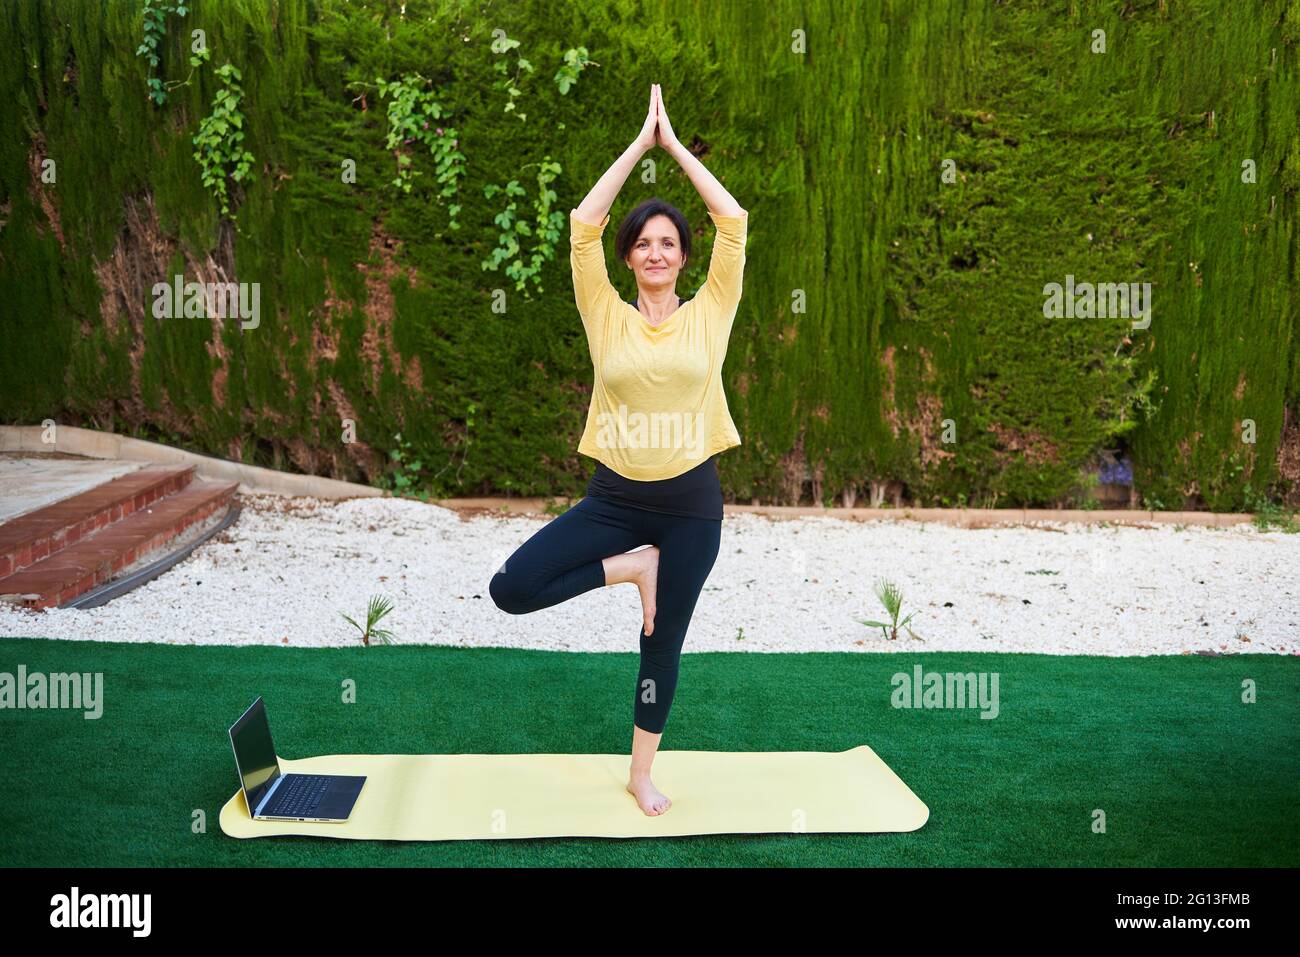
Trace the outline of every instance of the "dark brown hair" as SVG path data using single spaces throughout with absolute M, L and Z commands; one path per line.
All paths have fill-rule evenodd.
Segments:
M 652 197 L 639 205 L 626 216 L 621 223 L 616 234 L 615 245 L 616 252 L 620 260 L 627 260 L 647 221 L 657 215 L 667 216 L 675 225 L 679 235 L 680 247 L 684 260 L 688 260 L 691 253 L 691 231 L 683 214 L 673 205 L 656 197 Z

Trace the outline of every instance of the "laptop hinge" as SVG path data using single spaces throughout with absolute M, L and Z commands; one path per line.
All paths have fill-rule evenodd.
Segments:
M 267 806 L 275 791 L 283 780 L 285 776 L 282 774 L 277 777 L 275 781 L 259 803 L 253 814 L 254 818 L 261 813 L 263 808 Z

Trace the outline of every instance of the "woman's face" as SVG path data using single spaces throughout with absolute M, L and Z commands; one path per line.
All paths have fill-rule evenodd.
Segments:
M 660 214 L 647 220 L 640 235 L 633 245 L 627 261 L 634 272 L 639 286 L 645 288 L 675 288 L 677 277 L 684 264 L 682 256 L 680 240 L 676 226 L 668 216 Z

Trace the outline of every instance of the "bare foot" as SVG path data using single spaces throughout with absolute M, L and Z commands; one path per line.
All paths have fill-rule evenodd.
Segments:
M 639 806 L 647 816 L 656 816 L 666 812 L 671 807 L 672 801 L 655 787 L 648 776 L 630 778 L 626 790 L 635 797 Z
M 641 564 L 633 580 L 637 585 L 643 607 L 643 629 L 646 636 L 650 636 L 653 632 L 656 609 L 656 596 L 659 549 L 655 546 L 651 546 L 635 553 Z

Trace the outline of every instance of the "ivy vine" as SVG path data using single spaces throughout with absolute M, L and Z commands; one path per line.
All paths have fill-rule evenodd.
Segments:
M 182 17 L 186 16 L 187 8 L 183 2 L 176 3 L 165 0 L 143 0 L 143 41 L 136 51 L 136 56 L 146 56 L 149 61 L 149 74 L 146 80 L 150 98 L 160 107 L 165 101 L 166 90 L 162 81 L 157 72 L 160 61 L 161 47 L 166 35 L 166 18 L 169 13 L 174 13 Z M 197 65 L 191 57 L 191 66 Z
M 519 55 L 516 61 L 515 73 L 511 78 L 505 75 L 510 71 L 505 59 L 498 59 L 494 64 L 494 69 L 504 77 L 494 84 L 494 89 L 506 92 L 509 98 L 503 112 L 513 112 L 516 108 L 515 99 L 523 92 L 515 86 L 523 71 L 534 72 L 534 68 L 528 60 Z M 503 54 L 520 46 L 520 41 L 509 39 L 504 30 L 498 28 L 493 31 L 493 38 L 491 42 L 492 53 Z M 526 122 L 526 113 L 515 113 L 519 119 Z
M 238 183 L 248 174 L 254 159 L 254 154 L 243 148 L 244 132 L 244 117 L 240 109 L 243 96 L 240 71 L 227 62 L 215 72 L 223 85 L 214 98 L 212 113 L 201 121 L 198 133 L 191 139 L 196 148 L 193 155 L 202 168 L 202 182 L 220 203 L 222 215 L 229 215 L 229 198 L 226 180 L 231 179 Z
M 482 261 L 481 269 L 496 271 L 503 262 L 514 257 L 504 272 L 516 281 L 516 290 L 523 291 L 529 279 L 534 281 L 539 291 L 544 291 L 539 278 L 543 263 L 555 260 L 556 246 L 566 219 L 562 212 L 552 209 L 558 195 L 549 185 L 562 171 L 562 166 L 547 155 L 542 162 L 522 167 L 539 166 L 537 175 L 538 195 L 533 207 L 535 214 L 532 223 L 518 215 L 516 198 L 526 196 L 526 191 L 514 178 L 503 187 L 493 184 L 484 187 L 484 196 L 489 199 L 502 192 L 511 200 L 494 218 L 494 222 L 502 228 L 497 245 L 489 258 Z M 528 260 L 523 259 L 522 246 L 525 239 L 534 239 Z
M 423 174 L 413 167 L 413 160 L 405 148 L 416 142 L 428 148 L 434 160 L 436 179 L 441 188 L 438 194 L 439 201 L 452 199 L 458 192 L 458 180 L 465 175 L 465 154 L 458 149 L 459 134 L 455 128 L 435 125 L 437 121 L 451 115 L 451 111 L 442 106 L 435 92 L 423 88 L 430 82 L 418 73 L 408 73 L 399 80 L 389 81 L 380 78 L 376 80 L 380 96 L 388 98 L 387 116 L 390 123 L 385 147 L 395 151 L 397 158 L 397 175 L 391 184 L 409 194 L 415 178 Z M 448 207 L 451 229 L 460 229 L 456 217 L 461 208 L 461 204 L 451 203 Z
M 575 49 L 571 48 L 564 53 L 564 63 L 557 71 L 554 77 L 554 81 L 562 95 L 567 95 L 569 89 L 576 84 L 581 73 L 589 64 L 595 64 L 589 59 L 587 47 L 581 46 Z

